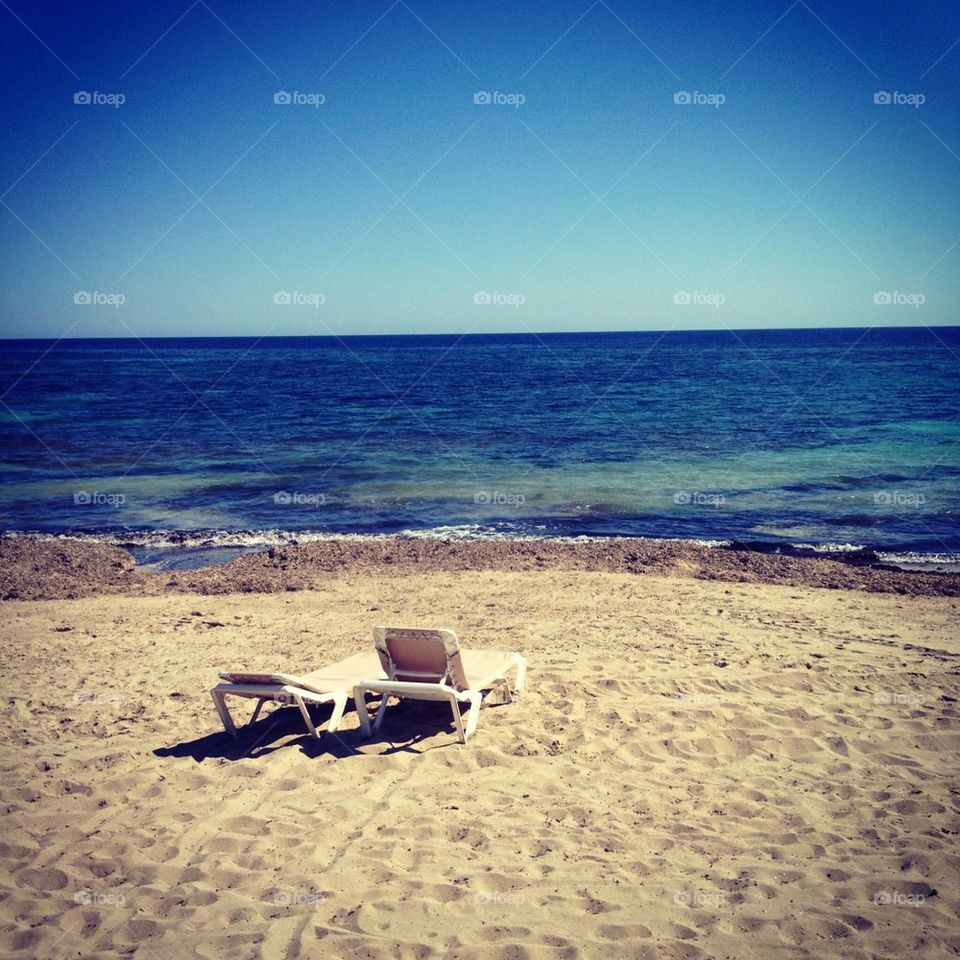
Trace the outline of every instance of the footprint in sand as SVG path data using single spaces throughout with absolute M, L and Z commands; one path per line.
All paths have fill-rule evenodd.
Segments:
M 34 889 L 42 891 L 49 891 L 62 890 L 68 885 L 69 881 L 67 874 L 57 868 L 48 867 L 44 868 L 26 868 L 18 875 L 21 881 Z

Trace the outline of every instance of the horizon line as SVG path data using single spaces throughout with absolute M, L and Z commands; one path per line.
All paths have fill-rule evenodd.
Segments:
M 603 336 L 640 334 L 713 333 L 849 330 L 887 330 L 960 329 L 960 323 L 924 323 L 920 324 L 866 324 L 795 326 L 757 326 L 706 328 L 655 328 L 616 330 L 492 331 L 477 331 L 365 333 L 237 334 L 113 336 L 104 335 L 47 337 L 1 336 L 0 342 L 72 342 L 100 340 L 105 341 L 192 340 L 230 339 L 249 340 L 305 339 L 366 339 L 392 337 L 511 337 L 576 336 L 592 335 Z

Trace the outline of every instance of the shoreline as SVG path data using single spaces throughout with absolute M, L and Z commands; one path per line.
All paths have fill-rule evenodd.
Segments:
M 345 542 L 416 541 L 551 543 L 570 544 L 627 541 L 636 543 L 677 544 L 711 548 L 731 548 L 766 554 L 800 557 L 824 557 L 861 564 L 868 563 L 939 572 L 960 572 L 960 548 L 953 550 L 945 543 L 940 551 L 895 544 L 857 543 L 842 541 L 816 542 L 727 536 L 693 537 L 623 533 L 523 533 L 477 524 L 450 524 L 439 526 L 380 532 L 279 528 L 237 529 L 209 528 L 177 529 L 83 529 L 56 531 L 0 528 L 0 541 L 8 539 L 61 542 L 81 541 L 119 547 L 136 556 L 171 556 L 232 551 L 234 556 L 275 547 L 299 546 L 309 543 Z
M 316 589 L 334 577 L 362 574 L 397 576 L 412 573 L 482 571 L 518 572 L 545 570 L 623 573 L 739 583 L 757 583 L 920 596 L 960 596 L 960 578 L 954 573 L 903 570 L 880 562 L 872 551 L 796 556 L 761 551 L 744 544 L 707 546 L 684 541 L 664 541 L 618 538 L 603 540 L 452 540 L 395 537 L 343 538 L 273 546 L 254 552 L 246 552 L 226 563 L 186 569 L 156 569 L 138 563 L 129 551 L 93 540 L 0 536 L 0 600 L 51 600 L 110 594 L 157 595 L 191 593 L 207 595 L 238 593 L 272 593 Z

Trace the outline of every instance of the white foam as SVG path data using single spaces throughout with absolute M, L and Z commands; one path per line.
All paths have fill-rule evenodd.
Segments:
M 791 548 L 810 550 L 814 552 L 821 553 L 853 552 L 867 549 L 871 549 L 864 545 L 832 542 L 822 544 L 804 543 L 794 543 L 790 544 Z
M 345 533 L 272 529 L 243 531 L 211 530 L 180 531 L 174 530 L 130 531 L 115 533 L 99 533 L 77 532 L 56 534 L 30 531 L 7 531 L 6 536 L 40 540 L 90 541 L 125 547 L 160 549 L 237 548 L 252 549 L 301 543 L 339 541 L 375 541 L 395 539 L 471 541 L 550 541 L 566 543 L 603 542 L 613 539 L 628 539 L 640 542 L 671 543 L 687 543 L 705 547 L 720 547 L 729 545 L 732 541 L 682 538 L 664 538 L 537 534 L 527 531 L 519 532 L 477 524 L 463 524 L 401 530 L 390 533 Z
M 882 562 L 897 565 L 924 566 L 922 567 L 939 566 L 956 567 L 960 573 L 960 554 L 952 553 L 937 553 L 925 554 L 913 552 L 900 553 L 888 552 L 878 552 L 878 556 Z

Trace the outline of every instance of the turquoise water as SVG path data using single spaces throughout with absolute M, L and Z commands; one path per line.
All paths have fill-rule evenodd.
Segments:
M 960 328 L 489 336 L 152 340 L 4 341 L 0 365 L 1 523 L 6 530 L 88 534 L 144 548 L 247 545 L 300 536 L 400 533 L 421 536 L 633 536 L 750 541 L 768 545 L 865 546 L 899 554 L 954 555 L 960 546 Z

